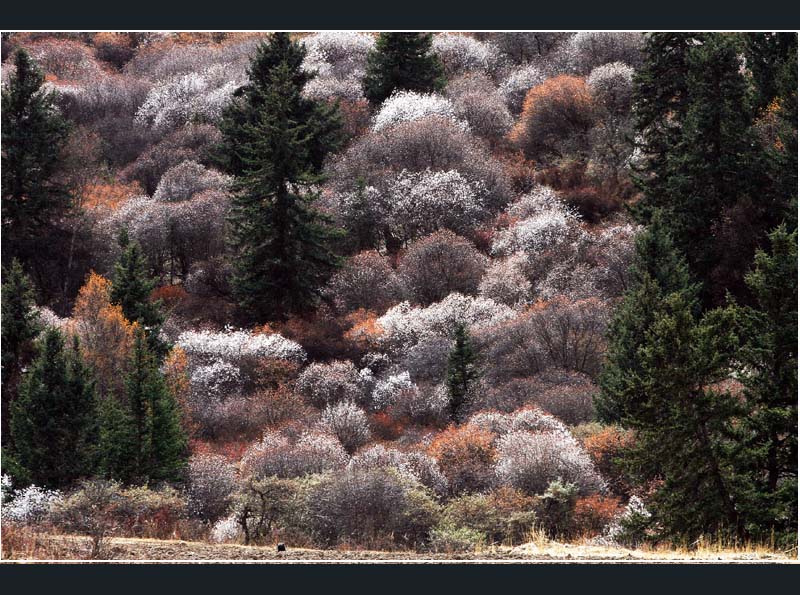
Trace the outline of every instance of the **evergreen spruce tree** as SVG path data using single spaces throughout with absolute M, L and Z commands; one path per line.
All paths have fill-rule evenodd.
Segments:
M 596 404 L 602 416 L 635 430 L 635 445 L 626 452 L 625 461 L 629 471 L 643 485 L 654 489 L 647 502 L 660 535 L 677 541 L 692 540 L 706 533 L 728 532 L 741 536 L 745 531 L 742 518 L 736 504 L 740 476 L 733 455 L 734 437 L 733 422 L 741 413 L 737 399 L 714 386 L 728 377 L 736 342 L 733 323 L 727 311 L 699 317 L 697 286 L 690 283 L 686 265 L 671 245 L 669 237 L 657 215 L 655 229 L 648 230 L 638 242 L 634 282 L 618 310 L 610 330 L 608 360 L 601 379 L 602 393 Z M 663 261 L 651 248 L 657 244 L 665 250 Z
M 33 354 L 34 341 L 40 330 L 40 326 L 34 300 L 34 290 L 29 278 L 25 274 L 19 262 L 15 259 L 8 270 L 3 270 L 2 301 L 2 423 L 3 446 L 10 445 L 10 405 L 15 397 L 22 369 L 29 363 Z
M 600 380 L 602 391 L 595 399 L 595 407 L 600 419 L 608 423 L 618 423 L 630 408 L 638 405 L 643 395 L 628 389 L 629 375 L 640 372 L 638 350 L 645 340 L 648 330 L 655 320 L 656 312 L 664 296 L 674 293 L 685 293 L 689 303 L 699 288 L 691 283 L 687 264 L 675 248 L 666 223 L 660 212 L 656 212 L 649 227 L 635 239 L 636 257 L 631 268 L 631 286 L 616 311 L 609 329 L 609 338 L 604 369 Z M 699 310 L 695 304 L 695 314 Z
M 797 34 L 788 32 L 764 32 L 756 33 L 750 32 L 741 34 L 747 67 L 752 76 L 755 89 L 755 100 L 757 109 L 764 109 L 774 100 L 781 95 L 781 80 L 782 72 L 788 62 L 795 70 L 797 66 Z
M 142 482 L 180 479 L 186 464 L 187 439 L 181 426 L 179 412 L 173 395 L 169 390 L 153 356 L 149 349 L 144 332 L 139 327 L 136 333 L 129 374 L 126 380 L 126 397 L 132 425 L 133 455 L 130 460 L 134 469 L 133 477 Z M 127 436 L 126 419 L 106 407 L 106 412 L 115 425 L 121 428 L 122 435 Z
M 96 438 L 96 408 L 94 384 L 88 369 L 81 360 L 77 339 L 71 348 L 65 349 L 63 338 L 57 330 L 49 329 L 41 340 L 37 357 L 23 379 L 18 397 L 11 406 L 11 424 L 16 460 L 28 473 L 30 480 L 35 484 L 50 487 L 63 487 L 93 472 L 95 457 L 94 446 Z
M 151 301 L 150 296 L 156 284 L 155 280 L 150 278 L 147 272 L 147 264 L 138 242 L 129 240 L 127 232 L 123 231 L 119 238 L 119 243 L 123 250 L 119 260 L 115 265 L 111 291 L 111 302 L 120 306 L 127 320 L 138 323 L 145 329 L 150 347 L 159 360 L 164 358 L 170 347 L 159 336 L 164 317 L 161 300 Z
M 453 420 L 457 420 L 462 407 L 466 401 L 472 388 L 479 375 L 476 365 L 476 356 L 468 330 L 462 322 L 456 327 L 455 336 L 455 344 L 448 358 L 447 377 L 447 386 L 449 391 L 451 416 Z
M 284 317 L 287 313 L 301 311 L 316 303 L 319 289 L 339 260 L 329 249 L 328 243 L 339 234 L 329 226 L 330 220 L 314 210 L 313 203 L 318 196 L 317 188 L 323 179 L 320 173 L 325 154 L 337 148 L 342 140 L 337 108 L 302 97 L 303 85 L 312 77 L 300 67 L 305 50 L 283 33 L 276 33 L 259 49 L 249 70 L 250 81 L 225 115 L 221 128 L 223 135 L 221 162 L 236 176 L 235 194 L 229 219 L 234 271 L 232 282 L 234 292 L 241 306 L 259 320 Z
M 2 262 L 8 265 L 13 258 L 18 258 L 27 266 L 47 258 L 48 246 L 54 242 L 50 231 L 59 219 L 71 207 L 71 197 L 65 185 L 59 182 L 57 175 L 62 167 L 61 154 L 69 132 L 69 126 L 55 106 L 53 93 L 42 89 L 44 75 L 24 50 L 18 50 L 14 59 L 15 71 L 8 84 L 2 91 L 2 220 L 3 243 Z
M 788 545 L 796 544 L 797 512 L 797 331 L 797 231 L 789 232 L 783 225 L 770 234 L 771 249 L 769 253 L 760 251 L 756 254 L 754 267 L 745 280 L 755 297 L 755 307 L 738 308 L 742 347 L 736 356 L 742 371 L 741 377 L 745 388 L 748 415 L 742 419 L 741 441 L 738 445 L 737 456 L 745 465 L 751 482 L 747 500 L 746 514 L 751 522 L 750 530 L 766 539 L 774 529 Z
M 404 90 L 422 92 L 442 91 L 445 83 L 443 66 L 437 56 L 431 52 L 432 35 L 428 33 L 392 33 L 386 32 L 380 34 L 372 51 L 368 54 L 366 72 L 363 83 L 366 98 L 374 105 L 380 104 L 396 90 Z
M 768 216 L 774 211 L 761 194 L 769 184 L 765 153 L 756 144 L 752 126 L 755 112 L 752 105 L 752 94 L 741 68 L 739 38 L 732 34 L 712 33 L 699 36 L 684 34 L 659 34 L 651 36 L 646 47 L 646 65 L 637 77 L 636 101 L 637 129 L 644 139 L 643 149 L 647 157 L 643 174 L 638 180 L 645 196 L 633 209 L 641 222 L 648 223 L 654 210 L 663 210 L 677 248 L 687 258 L 691 272 L 702 284 L 702 301 L 705 306 L 722 303 L 727 289 L 738 296 L 742 293 L 745 262 L 749 262 L 763 233 L 778 223 Z M 734 248 L 727 241 L 725 217 L 734 210 L 747 211 L 751 204 L 755 215 L 748 229 L 728 230 L 738 244 Z
M 125 483 L 133 483 L 138 479 L 136 440 L 135 430 L 131 412 L 113 395 L 108 395 L 102 398 L 98 408 L 98 472 L 104 477 L 118 480 Z

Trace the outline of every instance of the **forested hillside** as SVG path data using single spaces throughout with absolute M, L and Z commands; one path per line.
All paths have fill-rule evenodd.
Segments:
M 107 558 L 109 536 L 314 548 L 365 549 L 452 555 L 548 539 L 609 547 L 693 549 L 706 542 L 797 555 L 797 35 L 792 33 L 382 33 L 325 31 L 317 33 L 2 33 L 2 398 L 3 556 L 21 556 L 37 533 L 90 535 L 93 558 Z

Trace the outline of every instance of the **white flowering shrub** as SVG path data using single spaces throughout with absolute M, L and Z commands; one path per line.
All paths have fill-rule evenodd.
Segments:
M 457 118 L 451 101 L 444 97 L 433 93 L 428 94 L 411 91 L 397 91 L 384 101 L 374 118 L 372 128 L 374 132 L 393 127 L 400 123 L 413 121 L 432 116 L 451 120 L 455 125 L 464 130 L 468 131 L 468 125 Z
M 448 362 L 448 358 L 454 343 L 452 337 L 433 336 L 422 340 L 411 347 L 399 363 L 401 369 L 408 370 L 415 382 L 438 383 L 444 381 Z
M 441 301 L 425 308 L 414 308 L 407 302 L 403 302 L 392 308 L 376 321 L 383 330 L 382 340 L 387 348 L 404 353 L 414 345 L 424 339 L 438 336 L 443 337 L 451 337 L 457 325 L 463 323 L 472 330 L 476 330 L 510 320 L 516 316 L 514 310 L 504 305 L 485 298 L 465 296 L 454 292 Z
M 286 360 L 297 363 L 303 363 L 306 358 L 306 353 L 299 344 L 278 334 L 254 334 L 250 332 L 228 328 L 220 333 L 206 330 L 200 331 L 185 331 L 178 338 L 176 342 L 186 353 L 189 358 L 201 362 L 215 361 L 220 359 L 231 363 L 235 365 L 245 359 L 256 358 L 270 358 Z
M 471 182 L 456 170 L 440 171 L 427 170 L 418 172 L 403 170 L 387 181 L 385 200 L 388 207 L 388 216 L 386 222 L 390 227 L 396 239 L 404 242 L 415 239 L 441 229 L 448 229 L 455 232 L 465 232 L 487 217 L 485 206 L 488 192 L 480 181 Z
M 187 493 L 189 510 L 192 515 L 205 521 L 215 521 L 225 516 L 229 511 L 238 483 L 236 468 L 223 456 L 211 454 L 196 454 L 189 459 Z
M 325 64 L 335 76 L 341 78 L 355 74 L 360 75 L 365 71 L 367 55 L 374 48 L 375 42 L 373 36 L 353 31 L 321 31 L 303 38 L 301 42 L 305 47 L 307 51 L 304 67 L 309 70 L 319 70 L 321 62 Z
M 200 120 L 211 123 L 218 122 L 223 110 L 231 100 L 233 92 L 243 83 L 242 79 L 231 79 L 231 70 L 224 65 L 215 65 L 201 72 L 193 72 L 159 83 L 152 88 L 144 102 L 137 111 L 136 118 L 137 123 L 162 131 L 184 125 L 194 120 Z
M 517 307 L 525 304 L 532 299 L 532 286 L 525 274 L 525 259 L 523 255 L 513 255 L 502 259 L 494 260 L 486 270 L 478 287 L 478 292 L 480 296 L 511 307 Z
M 237 515 L 232 515 L 225 518 L 218 520 L 214 525 L 210 533 L 210 538 L 213 543 L 227 543 L 239 541 L 243 536 L 242 529 Z
M 49 38 L 24 45 L 27 52 L 45 73 L 54 75 L 59 79 L 67 81 L 89 81 L 100 78 L 104 75 L 102 68 L 93 55 L 91 48 L 77 40 Z
M 500 60 L 500 55 L 496 45 L 480 41 L 474 37 L 467 35 L 447 33 L 440 33 L 433 36 L 432 51 L 438 56 L 445 68 L 445 72 L 448 77 L 470 71 L 482 71 L 491 73 L 497 67 Z
M 347 452 L 351 453 L 368 442 L 370 437 L 368 418 L 365 411 L 352 402 L 348 401 L 342 401 L 333 404 L 329 404 L 322 413 L 320 424 L 323 431 L 331 434 L 337 438 Z
M 370 470 L 392 468 L 402 474 L 412 477 L 430 489 L 436 494 L 441 495 L 447 493 L 447 480 L 439 468 L 435 459 L 424 453 L 414 451 L 410 452 L 405 452 L 379 445 L 375 445 L 361 451 L 352 457 L 348 465 L 348 470 L 359 470 L 363 471 Z
M 165 172 L 159 183 L 153 196 L 154 200 L 165 202 L 176 202 L 188 200 L 198 193 L 208 190 L 224 191 L 228 189 L 232 181 L 232 178 L 215 171 L 206 168 L 195 161 L 187 160 L 171 168 Z
M 638 495 L 633 495 L 624 509 L 611 523 L 605 530 L 605 536 L 611 543 L 635 547 L 641 544 L 647 536 L 647 529 L 653 514 L 647 509 L 643 500 Z
M 509 255 L 519 252 L 535 255 L 569 241 L 578 233 L 579 218 L 562 203 L 555 203 L 538 199 L 530 199 L 528 194 L 509 209 L 511 217 L 524 217 L 496 235 L 492 247 L 492 253 L 500 255 Z
M 317 100 L 337 99 L 353 101 L 357 101 L 363 99 L 363 88 L 361 82 L 361 78 L 357 76 L 349 76 L 345 78 L 338 78 L 331 76 L 325 77 L 317 77 L 311 80 L 305 85 L 303 93 L 307 98 Z
M 59 316 L 49 308 L 41 306 L 36 306 L 35 309 L 38 315 L 38 320 L 41 326 L 45 328 L 53 328 L 59 330 L 63 330 L 67 328 L 70 322 L 70 318 L 64 318 Z
M 192 418 L 197 423 L 205 430 L 212 432 L 220 426 L 224 416 L 223 403 L 241 396 L 243 380 L 241 370 L 237 366 L 226 361 L 215 361 L 210 364 L 197 366 L 192 371 L 190 377 L 190 390 L 188 402 Z
M 364 379 L 351 361 L 333 361 L 328 363 L 316 362 L 312 363 L 304 369 L 298 378 L 295 390 L 309 402 L 316 407 L 322 407 L 342 401 L 364 402 L 366 396 Z
M 499 87 L 499 91 L 510 111 L 514 114 L 519 114 L 522 110 L 523 103 L 528 91 L 532 88 L 544 82 L 546 75 L 542 69 L 534 65 L 526 65 L 512 71 L 507 78 L 503 80 Z
M 32 485 L 14 492 L 10 500 L 2 502 L 2 520 L 4 521 L 27 525 L 32 525 L 46 521 L 55 507 L 63 501 L 63 496 L 61 492 Z M 5 486 L 3 492 L 7 494 Z
M 642 51 L 644 39 L 642 33 L 632 32 L 583 31 L 575 34 L 565 43 L 560 47 L 558 61 L 573 72 L 584 75 L 589 74 L 595 67 L 614 62 L 622 62 L 635 68 L 641 64 L 643 59 Z
M 304 433 L 293 445 L 285 436 L 269 431 L 264 433 L 263 438 L 249 447 L 244 454 L 241 463 L 242 473 L 247 476 L 264 477 L 276 476 L 280 478 L 302 477 L 306 475 L 341 469 L 348 463 L 348 455 L 336 437 L 325 434 L 317 433 Z
M 621 62 L 613 62 L 594 68 L 587 78 L 587 84 L 594 98 L 610 112 L 615 113 L 625 113 L 629 111 L 632 102 L 634 69 Z
M 442 230 L 414 242 L 408 247 L 398 268 L 411 296 L 418 303 L 427 305 L 443 299 L 450 294 L 455 292 L 467 295 L 475 294 L 487 263 L 487 258 L 478 251 L 470 241 L 447 230 Z
M 12 482 L 10 476 L 6 474 L 2 474 L 0 477 L 0 505 L 4 504 L 7 500 L 11 498 L 12 492 Z
M 622 295 L 628 288 L 630 284 L 630 270 L 635 254 L 635 238 L 641 231 L 641 226 L 626 224 L 607 227 L 590 236 L 587 258 L 593 266 L 592 271 L 593 282 L 606 297 L 613 298 Z
M 419 392 L 417 385 L 412 382 L 408 370 L 397 374 L 390 375 L 384 379 L 377 380 L 374 386 L 371 399 L 372 405 L 374 409 L 384 409 L 392 406 L 400 399 Z
M 524 408 L 511 413 L 503 413 L 496 411 L 487 411 L 478 413 L 470 417 L 467 423 L 500 436 L 516 431 L 569 433 L 567 427 L 556 418 L 536 408 Z
M 498 459 L 495 470 L 498 480 L 502 483 L 531 494 L 542 494 L 552 481 L 559 479 L 576 485 L 582 495 L 604 490 L 604 482 L 596 470 L 588 454 L 568 432 L 540 431 L 534 433 L 522 430 L 513 430 L 500 438 L 497 445 Z
M 328 171 L 332 187 L 341 192 L 352 192 L 356 180 L 363 178 L 367 186 L 373 186 L 382 192 L 395 176 L 404 169 L 410 172 L 446 172 L 455 169 L 466 181 L 480 183 L 485 190 L 486 196 L 484 206 L 491 209 L 501 209 L 511 200 L 511 189 L 508 177 L 502 165 L 493 157 L 484 144 L 449 119 L 432 116 L 398 124 L 391 128 L 365 134 L 356 139 L 342 155 L 332 161 Z

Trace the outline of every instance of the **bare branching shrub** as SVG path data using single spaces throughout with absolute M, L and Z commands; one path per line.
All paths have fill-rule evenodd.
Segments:
M 339 312 L 351 312 L 361 308 L 380 313 L 384 312 L 389 306 L 403 299 L 405 291 L 402 282 L 390 265 L 387 258 L 374 251 L 360 253 L 347 260 L 343 267 L 333 275 L 327 286 L 327 292 L 332 298 Z
M 187 495 L 189 508 L 191 514 L 205 521 L 213 522 L 228 514 L 238 483 L 236 468 L 223 456 L 210 454 L 199 454 L 192 457 L 189 462 Z
M 350 469 L 343 473 L 326 476 L 312 491 L 308 503 L 312 528 L 318 540 L 327 545 L 332 545 L 353 540 L 361 543 L 412 546 L 423 543 L 436 520 L 438 510 L 434 500 L 419 483 L 391 469 L 358 470 Z
M 274 476 L 285 478 L 299 477 L 344 468 L 348 459 L 347 454 L 335 437 L 317 433 L 308 433 L 301 435 L 297 441 L 293 443 L 285 437 L 274 432 L 266 431 L 260 441 L 249 447 L 242 458 L 241 467 L 244 475 L 259 478 Z
M 411 244 L 403 257 L 398 270 L 417 303 L 425 305 L 442 300 L 451 293 L 455 292 L 467 295 L 475 294 L 487 262 L 486 257 L 479 253 L 471 242 L 444 229 Z

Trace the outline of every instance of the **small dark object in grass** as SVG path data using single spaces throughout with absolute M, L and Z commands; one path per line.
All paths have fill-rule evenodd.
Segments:
M 277 551 L 280 552 L 286 551 L 286 547 L 284 543 L 278 543 L 277 546 Z

